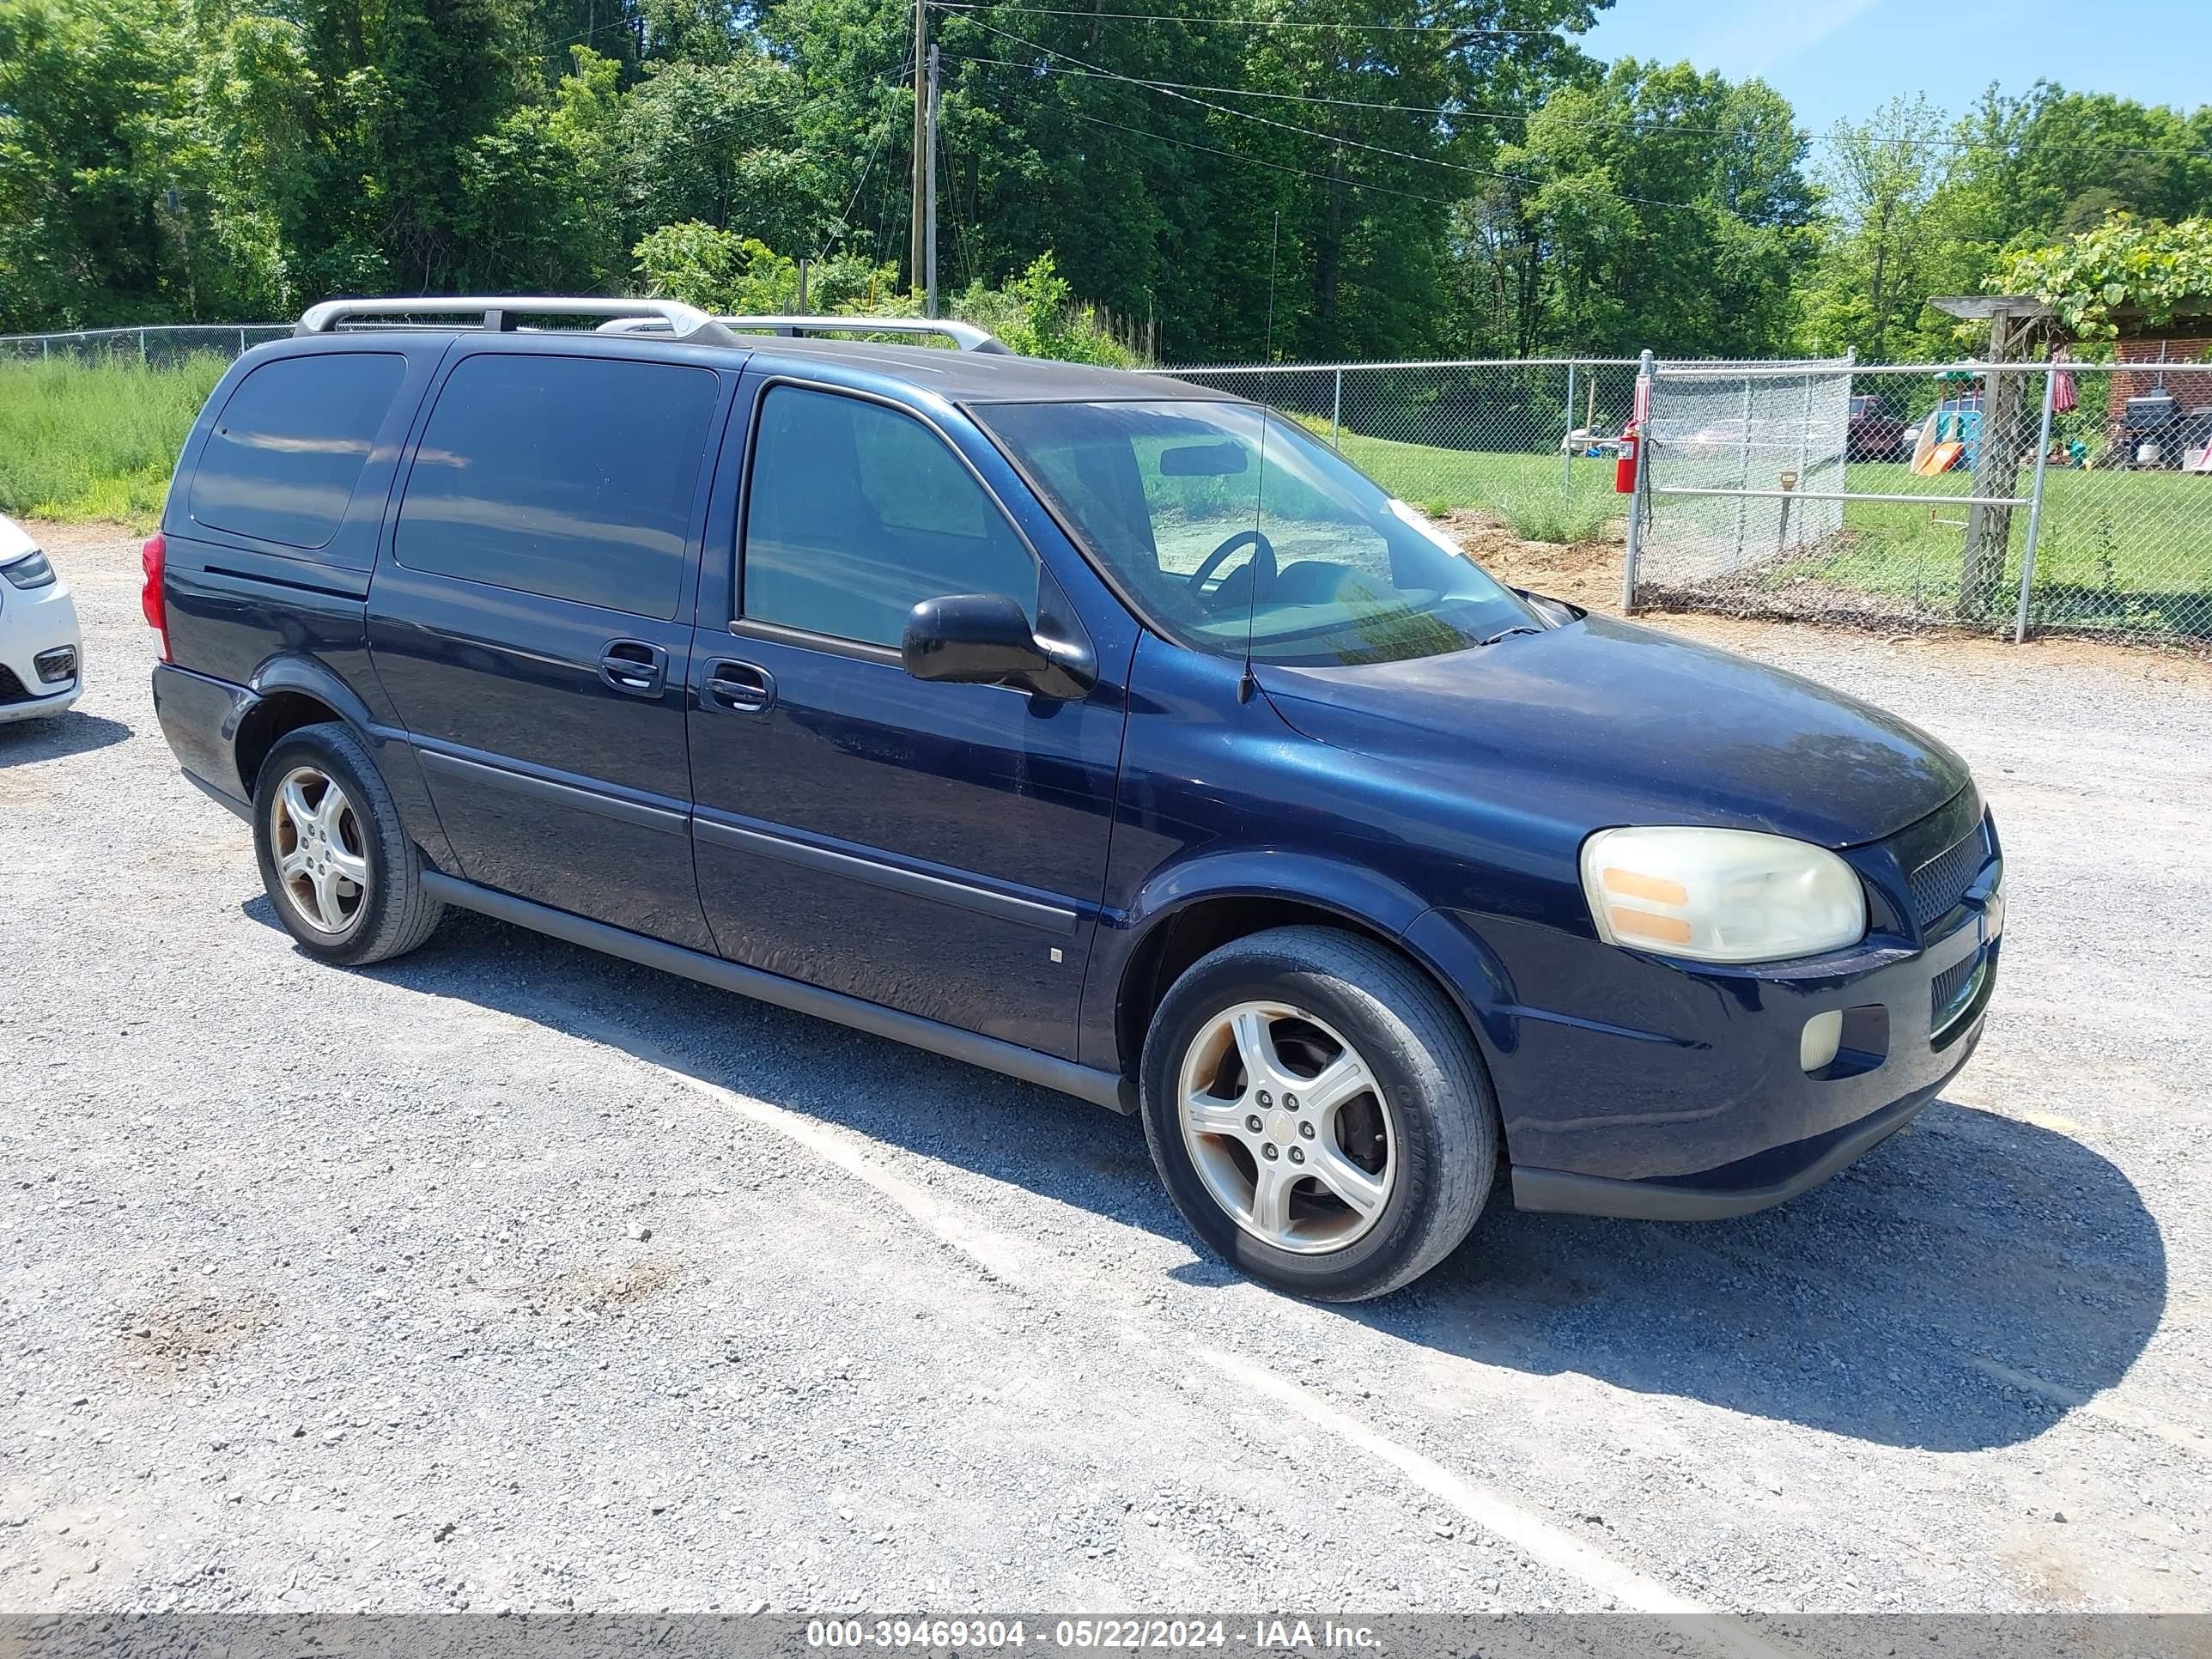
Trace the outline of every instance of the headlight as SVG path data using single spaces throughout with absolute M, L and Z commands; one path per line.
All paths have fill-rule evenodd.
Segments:
M 1714 962 L 1747 963 L 1803 957 L 1857 942 L 1868 927 L 1863 891 L 1858 876 L 1834 853 L 1790 838 L 1748 831 L 1687 827 L 1632 827 L 1600 831 L 1585 842 L 1580 857 L 1583 884 L 1599 936 L 1609 944 Z
M 55 580 L 55 574 L 50 562 L 42 551 L 34 551 L 10 563 L 0 565 L 0 574 L 18 589 L 31 589 L 51 585 Z

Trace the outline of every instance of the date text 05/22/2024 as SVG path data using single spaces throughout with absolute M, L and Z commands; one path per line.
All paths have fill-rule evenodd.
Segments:
M 1380 1643 L 1372 1627 L 1331 1620 L 1261 1617 L 1243 1620 L 1206 1617 L 1065 1618 L 1047 1621 L 1014 1618 L 879 1620 L 811 1620 L 806 1626 L 807 1645 L 817 1649 L 1024 1649 L 1032 1644 L 1055 1650 L 1087 1651 L 1243 1649 L 1255 1653 L 1374 1650 Z

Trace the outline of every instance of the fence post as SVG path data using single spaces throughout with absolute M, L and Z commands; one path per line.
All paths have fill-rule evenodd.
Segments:
M 142 368 L 148 365 L 148 353 L 146 331 L 142 327 L 138 331 L 138 340 Z
M 1738 491 L 1748 490 L 1750 479 L 1752 421 L 1754 410 L 1753 379 L 1747 375 L 1744 380 L 1741 425 L 1739 477 L 1737 484 Z M 1743 564 L 1747 511 L 1747 497 L 1739 493 L 1735 503 L 1732 570 L 1740 569 Z
M 1799 488 L 1810 488 L 1810 482 L 1807 476 L 1810 453 L 1809 447 L 1810 428 L 1814 405 L 1813 376 L 1808 374 L 1804 381 L 1805 391 L 1797 450 L 1796 477 Z M 1781 521 L 1783 528 L 1787 531 L 1790 503 L 1785 501 L 1781 505 Z M 1784 553 L 1789 544 L 1785 538 L 1778 547 L 1778 554 Z M 1801 514 L 1801 538 L 1802 534 L 1803 518 Z
M 1625 546 L 1622 605 L 1624 615 L 1633 611 L 1644 506 L 1647 499 L 1652 450 L 1652 435 L 1649 428 L 1653 362 L 1651 350 L 1641 352 L 1633 409 L 1638 444 Z
M 246 338 L 246 329 L 242 326 L 239 329 L 240 355 L 243 356 L 247 349 Z
M 1332 414 L 1332 447 L 1340 449 L 1340 417 L 1343 372 L 1340 367 L 1334 370 Z
M 2015 617 L 2014 643 L 2024 643 L 2028 623 L 2032 587 L 2034 574 L 2054 409 L 2056 381 L 2059 372 L 2055 362 L 2047 366 L 2036 458 L 2024 547 L 2020 592 Z
M 1572 460 L 1576 382 L 1576 362 L 1571 359 L 1567 365 L 1565 410 L 1565 427 L 1562 441 L 1562 487 L 1563 501 L 1571 501 L 1572 491 L 1571 464 Z

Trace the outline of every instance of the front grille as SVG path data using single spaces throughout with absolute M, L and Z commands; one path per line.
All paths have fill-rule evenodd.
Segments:
M 1931 1032 L 1939 1033 L 1974 997 L 1988 958 L 1985 951 L 1979 950 L 1937 975 L 1931 986 Z
M 62 684 L 74 678 L 76 671 L 76 652 L 73 647 L 63 647 L 39 653 L 33 659 L 33 667 L 43 684 Z
M 1912 871 L 1908 879 L 1917 921 L 1923 927 L 1950 912 L 1960 901 L 1986 861 L 1989 846 L 1984 824 L 1977 823 L 1966 836 Z
M 0 706 L 27 701 L 30 696 L 14 672 L 4 665 L 0 665 Z

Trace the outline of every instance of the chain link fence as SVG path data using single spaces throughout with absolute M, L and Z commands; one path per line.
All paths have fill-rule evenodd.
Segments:
M 2212 639 L 2212 365 L 2070 365 L 2056 370 L 2050 438 L 2044 450 L 2040 531 L 2024 616 L 2027 631 L 2143 633 L 2203 641 Z
M 2212 641 L 2212 364 L 1856 365 L 1847 361 L 1653 363 L 1632 604 L 1875 626 L 1960 627 L 2020 637 L 2040 631 Z M 1613 495 L 1613 446 L 1634 408 L 1638 365 L 1620 358 L 1181 368 L 1168 372 L 1264 402 L 1296 417 L 1399 495 L 1437 514 L 1469 509 L 1501 519 L 1522 538 L 1578 548 L 1624 541 L 1629 498 Z
M 1166 370 L 1177 378 L 1220 388 L 1280 410 L 1333 445 L 1395 495 L 1439 517 L 1466 508 L 1495 514 L 1527 538 L 1571 545 L 1618 535 L 1627 502 L 1613 490 L 1613 446 L 1632 410 L 1638 360 L 1582 358 L 1279 366 L 1206 366 Z
M 2033 474 L 2042 372 L 1883 368 L 1826 374 L 1659 365 L 1653 372 L 1645 517 L 1633 579 L 1638 605 L 1836 622 L 2013 625 L 2016 609 L 2002 595 L 2017 590 L 2030 501 L 2021 487 Z
M 1831 374 L 1660 365 L 1653 372 L 1644 516 L 1633 563 L 1637 605 L 1887 626 L 1960 626 L 2023 638 L 2032 632 L 2120 633 L 2199 641 L 2212 636 L 2212 366 L 1962 365 L 1865 368 Z
M 292 324 L 248 325 L 176 325 L 0 336 L 0 362 L 118 362 L 149 367 L 173 367 L 195 356 L 213 354 L 228 361 L 266 341 L 289 337 L 295 331 Z
M 1653 362 L 1632 570 L 1623 570 L 1633 605 L 1881 626 L 1960 626 L 2021 637 L 2041 630 L 2212 642 L 2212 363 L 1856 366 L 1845 360 L 1761 363 Z M 1272 405 L 1326 439 L 1395 495 L 1438 516 L 1472 511 L 1524 540 L 1622 562 L 1632 498 L 1614 493 L 1614 447 L 1637 404 L 1638 359 L 1586 357 L 1310 365 L 1208 365 L 1167 371 Z M 290 324 L 163 325 L 0 337 L 0 362 L 79 361 L 170 367 L 203 353 L 228 358 L 293 331 Z

